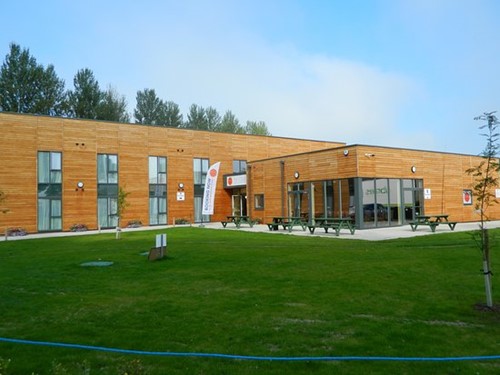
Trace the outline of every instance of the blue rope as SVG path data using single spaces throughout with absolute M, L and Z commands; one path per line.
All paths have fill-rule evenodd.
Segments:
M 189 353 L 177 352 L 166 352 L 150 351 L 134 350 L 111 348 L 96 346 L 41 341 L 37 341 L 7 338 L 0 337 L 0 342 L 5 342 L 19 344 L 24 344 L 42 346 L 58 347 L 99 351 L 115 353 L 157 356 L 168 357 L 188 357 L 211 358 L 217 358 L 237 360 L 270 361 L 408 361 L 419 362 L 430 361 L 435 362 L 458 361 L 473 361 L 496 360 L 500 359 L 500 355 L 482 356 L 444 357 L 397 357 L 369 356 L 331 356 L 309 357 L 277 357 L 236 355 L 212 353 L 199 353 L 193 352 Z

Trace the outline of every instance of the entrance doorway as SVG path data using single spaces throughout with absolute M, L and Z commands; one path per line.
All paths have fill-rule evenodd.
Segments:
M 246 196 L 245 194 L 240 192 L 239 194 L 233 194 L 232 197 L 232 215 L 237 216 L 247 216 L 247 205 Z

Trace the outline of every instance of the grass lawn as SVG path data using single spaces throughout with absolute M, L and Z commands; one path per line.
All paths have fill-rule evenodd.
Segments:
M 446 233 L 406 239 L 371 242 L 333 238 L 301 237 L 229 230 L 178 227 L 156 232 L 149 231 L 122 233 L 122 239 L 116 241 L 113 234 L 0 242 L 0 337 L 159 352 L 193 352 L 275 357 L 358 356 L 409 357 L 448 357 L 500 355 L 500 314 L 475 310 L 473 304 L 485 302 L 480 253 L 469 233 Z M 254 361 L 211 358 L 146 356 L 0 342 L 0 374 L 364 374 L 458 374 L 500 374 L 500 360 L 447 362 L 371 361 Z M 153 245 L 156 233 L 168 233 L 168 259 L 149 263 L 143 253 Z M 498 240 L 493 239 L 493 270 L 500 270 Z M 110 267 L 81 267 L 82 263 L 99 260 L 115 262 Z M 493 277 L 494 302 L 500 302 L 499 277 Z M 492 236 L 500 239 L 500 231 L 492 229 Z

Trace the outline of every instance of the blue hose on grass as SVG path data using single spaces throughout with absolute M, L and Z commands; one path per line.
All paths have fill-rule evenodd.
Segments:
M 236 355 L 212 353 L 201 353 L 163 352 L 153 351 L 133 350 L 74 344 L 40 341 L 6 338 L 0 337 L 0 342 L 55 347 L 89 350 L 124 354 L 147 355 L 151 356 L 174 357 L 218 358 L 236 360 L 269 361 L 404 361 L 423 362 L 427 361 L 434 362 L 461 361 L 473 361 L 496 360 L 500 359 L 500 355 L 482 356 L 444 357 L 394 357 L 372 356 L 330 356 L 308 357 L 279 357 L 257 356 Z

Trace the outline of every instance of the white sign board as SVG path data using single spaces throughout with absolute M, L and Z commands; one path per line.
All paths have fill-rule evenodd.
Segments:
M 431 199 L 431 189 L 427 188 L 425 189 L 424 190 L 424 199 L 429 200 L 427 199 Z
M 177 201 L 184 201 L 185 199 L 185 192 L 181 191 L 180 191 L 178 192 L 177 193 Z
M 156 248 L 165 247 L 167 246 L 167 235 L 165 234 L 159 234 L 157 235 L 156 236 Z

